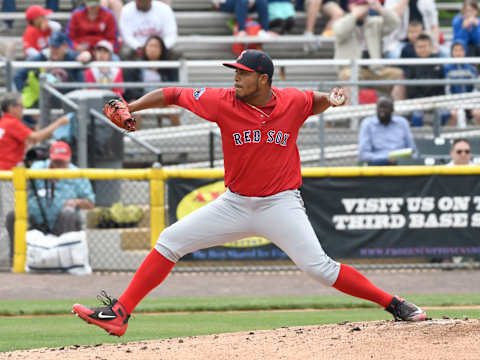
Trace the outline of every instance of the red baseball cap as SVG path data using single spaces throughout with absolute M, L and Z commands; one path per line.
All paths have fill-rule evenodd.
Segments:
M 42 6 L 38 5 L 31 5 L 26 11 L 26 20 L 30 22 L 34 20 L 36 18 L 40 16 L 46 16 L 52 13 L 52 10 L 43 8 Z
M 274 71 L 273 63 L 269 56 L 265 53 L 261 51 L 257 50 L 250 49 L 242 52 L 239 56 L 234 63 L 223 63 L 224 66 L 232 68 L 236 68 L 244 70 L 253 72 L 257 72 L 261 74 L 267 74 L 271 80 L 272 79 Z
M 53 160 L 59 160 L 70 161 L 71 157 L 71 149 L 69 145 L 65 142 L 61 141 L 56 141 L 58 142 L 53 143 L 50 148 L 50 159 Z

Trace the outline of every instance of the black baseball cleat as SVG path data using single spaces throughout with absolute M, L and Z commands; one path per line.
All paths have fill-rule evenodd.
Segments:
M 426 318 L 426 313 L 419 307 L 399 297 L 395 296 L 385 310 L 392 314 L 396 321 L 424 321 Z
M 89 308 L 79 304 L 74 304 L 71 310 L 83 320 L 88 323 L 96 325 L 102 328 L 110 334 L 120 337 L 126 332 L 130 316 L 126 311 L 124 307 L 117 299 L 113 299 L 104 292 L 103 290 L 96 298 L 103 303 L 106 307 L 94 308 Z

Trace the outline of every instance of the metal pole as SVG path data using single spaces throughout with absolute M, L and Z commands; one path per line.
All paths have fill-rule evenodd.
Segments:
M 90 109 L 89 112 L 90 114 L 109 126 L 113 128 L 117 131 L 121 131 L 124 135 L 128 137 L 133 141 L 143 147 L 147 149 L 153 153 L 159 156 L 160 154 L 159 159 L 161 159 L 161 151 L 151 145 L 143 140 L 130 133 L 125 130 L 120 129 L 109 120 L 106 116 L 102 114 L 98 111 L 94 109 Z
M 435 111 L 434 109 L 433 126 L 433 134 L 434 138 L 440 137 L 441 133 L 441 111 L 440 109 L 436 109 Z
M 351 62 L 351 80 L 354 84 L 351 88 L 351 104 L 354 105 L 358 105 L 358 100 L 359 88 L 358 84 L 359 78 L 359 68 L 358 63 L 356 59 L 352 59 Z M 359 120 L 358 117 L 351 118 L 350 127 L 353 131 L 354 130 L 358 128 L 358 124 Z
M 179 79 L 181 83 L 188 83 L 188 67 L 187 62 L 185 59 L 181 59 L 180 62 L 179 75 Z
M 6 88 L 7 92 L 12 92 L 13 78 L 13 74 L 12 65 L 10 60 L 9 60 L 7 61 L 6 62 L 5 70 L 6 82 Z
M 77 146 L 78 160 L 77 160 L 79 168 L 88 168 L 88 163 L 87 142 L 88 140 L 87 129 L 90 117 L 87 99 L 79 99 L 78 103 L 78 107 L 76 112 L 77 128 Z
M 214 168 L 214 164 L 215 156 L 214 151 L 215 153 L 215 143 L 214 145 L 215 136 L 213 131 L 210 131 L 209 134 L 209 152 L 210 168 Z
M 39 111 L 40 109 L 39 124 L 42 129 L 49 124 L 50 120 L 50 110 L 49 101 L 50 97 L 49 93 L 45 90 L 45 86 L 47 82 L 45 73 L 41 73 L 39 76 Z
M 320 166 L 324 166 L 326 165 L 325 158 L 325 141 L 326 123 L 322 112 L 320 115 L 319 113 L 319 119 L 317 127 L 318 127 L 319 132 L 320 152 Z

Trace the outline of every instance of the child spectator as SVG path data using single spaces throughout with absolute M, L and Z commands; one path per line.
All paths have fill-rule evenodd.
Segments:
M 268 4 L 269 26 L 271 31 L 278 34 L 282 34 L 289 33 L 292 29 L 295 23 L 295 9 L 293 3 L 289 0 L 268 0 Z
M 41 51 L 38 55 L 28 58 L 28 61 L 79 61 L 83 63 L 88 63 L 91 59 L 91 55 L 88 51 L 78 52 L 71 49 L 68 43 L 68 38 L 65 33 L 59 31 L 53 33 L 49 39 L 49 47 Z M 43 70 L 37 68 L 33 69 L 25 68 L 21 68 L 16 71 L 14 75 L 14 83 L 17 90 L 23 94 L 23 102 L 26 108 L 34 107 L 39 97 L 39 83 L 38 76 Z M 53 68 L 48 71 L 50 81 L 59 81 L 84 82 L 83 71 L 80 69 L 64 69 L 59 67 Z
M 423 25 L 420 21 L 416 20 L 411 20 L 408 26 L 407 34 L 407 38 L 401 52 L 401 58 L 415 58 L 416 56 L 414 46 L 415 42 L 418 37 L 423 31 Z
M 23 44 L 24 54 L 26 58 L 31 56 L 38 55 L 40 51 L 48 46 L 48 41 L 50 34 L 61 29 L 61 25 L 57 22 L 49 20 L 45 17 L 53 12 L 38 5 L 32 5 L 27 9 L 25 14 L 28 24 L 23 34 Z
M 443 79 L 443 69 L 441 65 L 437 64 L 429 64 L 427 65 L 411 65 L 407 67 L 406 76 L 407 79 L 415 80 L 426 79 Z M 438 85 L 416 86 L 407 86 L 407 98 L 410 99 L 434 96 L 444 95 L 445 91 L 444 86 Z M 437 57 L 433 53 L 433 44 L 431 38 L 425 33 L 423 33 L 418 36 L 414 46 L 417 59 L 418 58 L 426 58 Z M 423 126 L 423 111 L 415 110 L 412 114 L 411 122 L 413 126 Z M 442 113 L 442 124 L 448 120 L 450 114 L 446 113 Z
M 92 52 L 96 44 L 101 40 L 107 40 L 116 48 L 118 35 L 116 22 L 113 14 L 111 11 L 100 6 L 100 0 L 85 0 L 85 6 L 79 8 L 73 11 L 66 31 L 68 36 L 73 43 L 74 50 L 81 51 L 87 50 Z
M 145 84 L 144 89 L 136 88 L 130 88 L 125 91 L 124 99 L 128 102 L 132 101 L 151 91 L 158 86 L 149 87 L 147 83 L 171 82 L 175 82 L 179 81 L 179 73 L 177 68 L 145 68 L 137 69 L 125 69 L 124 74 L 124 78 L 126 82 L 141 82 Z M 142 51 L 142 61 L 159 61 L 178 60 L 179 55 L 170 50 L 167 49 L 163 41 L 160 37 L 153 35 L 147 39 L 146 43 Z M 167 116 L 174 127 L 180 125 L 180 116 L 177 114 Z M 140 120 L 137 115 L 137 121 L 140 122 Z M 161 117 L 157 119 L 161 123 Z
M 453 31 L 453 41 L 462 40 L 467 47 L 468 53 L 472 56 L 478 56 L 480 52 L 478 48 L 480 45 L 480 25 L 478 15 L 478 5 L 476 1 L 472 0 L 465 0 L 463 3 L 463 7 L 461 13 L 457 14 L 452 21 Z
M 100 83 L 104 84 L 109 83 L 119 83 L 123 82 L 123 75 L 122 68 L 109 66 L 107 67 L 96 67 L 88 68 L 85 72 L 84 76 L 85 78 L 85 82 L 92 83 Z M 94 49 L 94 61 L 111 61 L 113 53 L 113 47 L 111 43 L 106 40 L 100 40 L 96 45 Z M 113 88 L 110 90 L 120 95 L 123 93 L 123 89 L 119 88 Z
M 478 77 L 478 73 L 472 64 L 444 64 L 444 77 L 447 79 L 475 79 Z M 455 84 L 451 85 L 446 85 L 445 90 L 446 94 L 458 94 L 470 92 L 474 90 L 473 84 Z M 451 49 L 451 56 L 454 58 L 464 58 L 466 55 L 466 47 L 462 40 L 454 40 Z M 468 120 L 474 119 L 475 125 L 480 125 L 480 109 L 474 109 L 472 110 L 466 110 L 465 113 Z M 457 122 L 459 110 L 454 109 L 450 111 L 450 116 L 449 125 L 457 125 Z

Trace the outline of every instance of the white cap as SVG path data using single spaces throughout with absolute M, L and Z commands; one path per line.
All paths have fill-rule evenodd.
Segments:
M 113 53 L 113 47 L 111 43 L 109 41 L 105 40 L 100 40 L 95 46 L 95 48 L 103 48 L 107 50 L 111 53 Z

